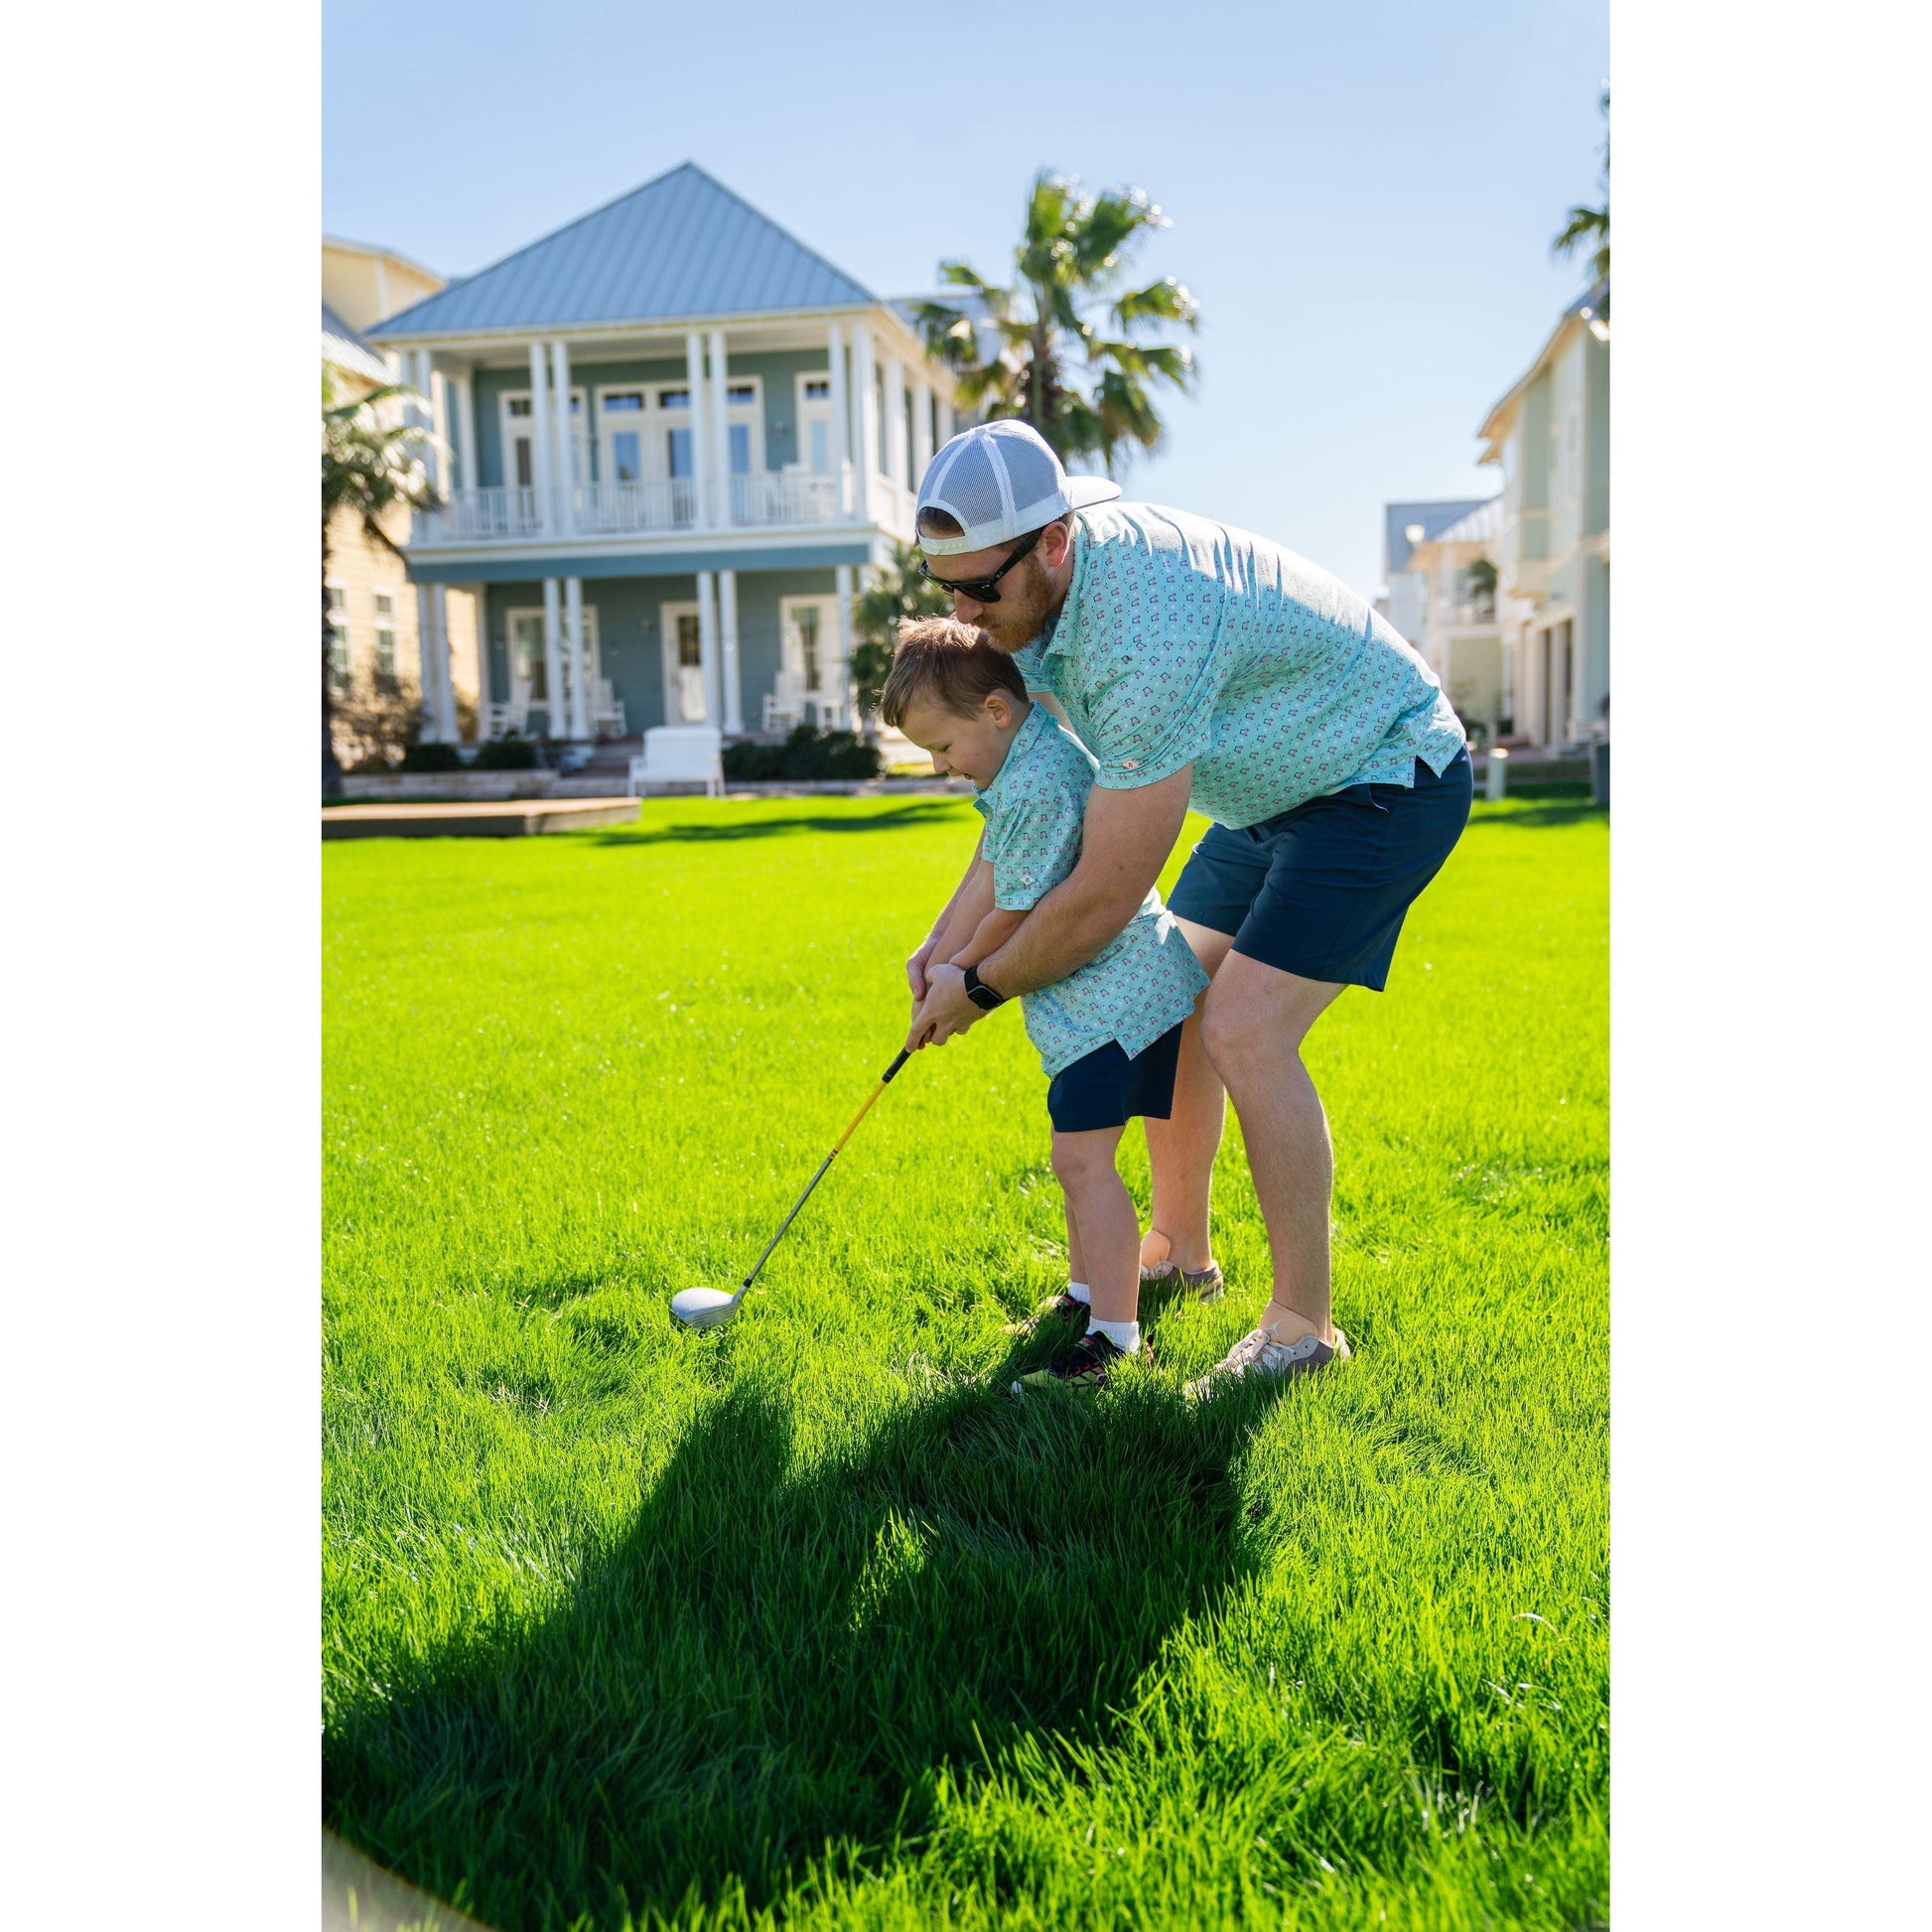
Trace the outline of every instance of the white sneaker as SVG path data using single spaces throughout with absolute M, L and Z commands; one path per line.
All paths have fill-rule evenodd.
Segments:
M 1311 1333 L 1293 1343 L 1281 1343 L 1259 1326 L 1233 1345 L 1227 1356 L 1208 1373 L 1187 1386 L 1186 1394 L 1194 1400 L 1206 1400 L 1235 1382 L 1251 1377 L 1286 1380 L 1311 1373 L 1333 1362 L 1346 1362 L 1351 1356 L 1345 1335 L 1337 1326 L 1332 1348 Z

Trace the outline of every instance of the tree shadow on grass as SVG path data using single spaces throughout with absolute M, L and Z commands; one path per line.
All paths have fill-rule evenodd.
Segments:
M 958 798 L 904 805 L 887 812 L 846 816 L 821 813 L 729 822 L 685 822 L 639 831 L 609 830 L 589 835 L 599 844 L 610 846 L 645 846 L 661 843 L 703 843 L 730 842 L 800 833 L 861 833 L 907 829 L 957 817 Z
M 1254 1422 L 1244 1402 L 1189 1409 L 1168 1385 L 1136 1379 L 1098 1403 L 1007 1395 L 1006 1374 L 907 1403 L 867 1440 L 813 1455 L 799 1454 L 784 1391 L 735 1385 L 685 1436 L 623 1539 L 588 1563 L 567 1603 L 538 1627 L 481 1637 L 381 1703 L 344 1717 L 325 1738 L 326 1814 L 339 1831 L 443 1898 L 457 1894 L 502 1931 L 621 1922 L 624 1911 L 671 1910 L 691 1887 L 710 1900 L 739 1878 L 756 1908 L 831 1842 L 874 1863 L 930 1820 L 940 1767 L 982 1764 L 1027 1732 L 1099 1738 L 1174 1624 L 1219 1604 L 1242 1566 L 1236 1486 L 1229 1473 Z

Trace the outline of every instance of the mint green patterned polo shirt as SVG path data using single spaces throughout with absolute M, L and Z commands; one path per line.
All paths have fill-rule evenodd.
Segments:
M 1026 1029 L 1049 1077 L 1113 1039 L 1133 1057 L 1186 1017 L 1209 982 L 1157 891 L 1151 891 L 1134 918 L 1099 954 L 1064 979 L 1021 997 Z M 982 857 L 993 866 L 997 907 L 1028 911 L 1073 871 L 1079 857 L 1083 817 L 1094 776 L 1094 760 L 1043 707 L 1035 704 L 1010 745 L 1002 768 L 973 801 L 986 821 Z
M 1191 764 L 1191 808 L 1230 828 L 1250 827 L 1315 797 L 1360 782 L 1410 785 L 1418 758 L 1439 774 L 1465 746 L 1464 732 L 1435 674 L 1386 620 L 1332 576 L 1261 537 L 1172 509 L 1116 501 L 1075 512 L 1074 574 L 1058 619 L 1015 657 L 1032 688 L 1051 692 L 1098 762 L 1097 782 L 1110 790 L 1143 787 Z

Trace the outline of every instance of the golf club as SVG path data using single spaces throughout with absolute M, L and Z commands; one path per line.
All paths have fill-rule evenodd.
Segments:
M 909 1052 L 901 1048 L 843 1133 L 825 1157 L 734 1295 L 718 1289 L 695 1287 L 681 1291 L 671 1300 L 671 1312 L 678 1321 L 695 1330 L 721 1325 L 734 1315 L 762 1267 L 854 1131 L 906 1061 Z

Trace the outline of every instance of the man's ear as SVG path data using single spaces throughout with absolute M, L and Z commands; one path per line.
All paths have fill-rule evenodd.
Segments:
M 1065 560 L 1070 550 L 1072 538 L 1071 515 L 1046 526 L 1039 541 L 1038 552 L 1047 568 L 1057 569 Z

